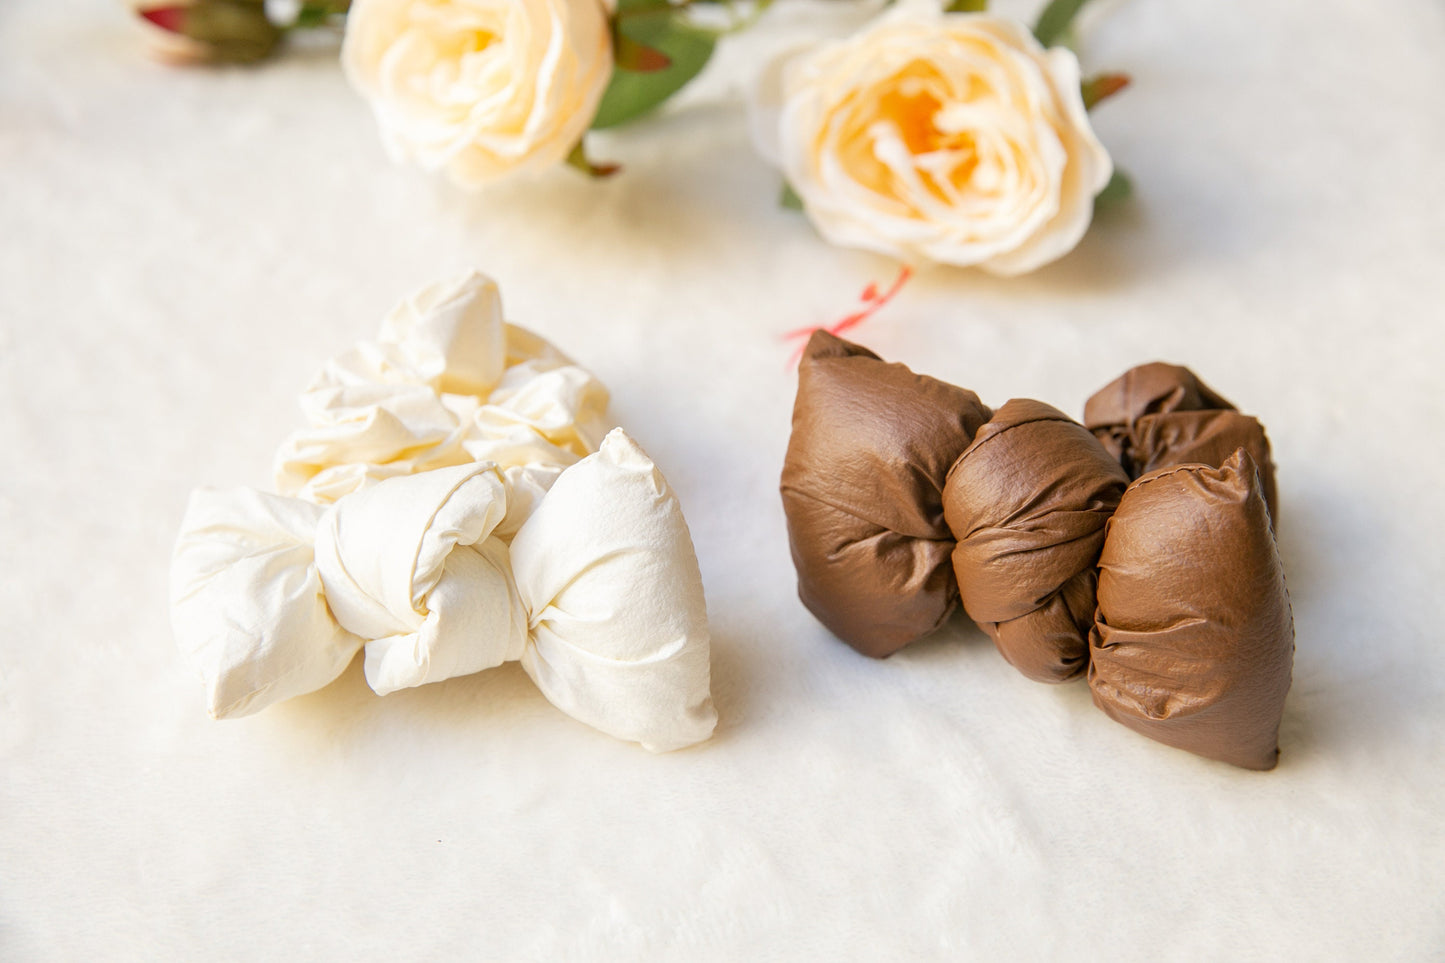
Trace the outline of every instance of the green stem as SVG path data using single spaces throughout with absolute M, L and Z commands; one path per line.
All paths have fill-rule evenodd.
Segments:
M 1046 47 L 1055 46 L 1066 35 L 1079 12 L 1088 0 L 1051 0 L 1041 13 L 1034 29 L 1034 34 L 1041 44 Z

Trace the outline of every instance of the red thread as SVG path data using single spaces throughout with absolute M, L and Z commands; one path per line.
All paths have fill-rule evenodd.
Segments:
M 785 333 L 784 337 L 787 341 L 795 338 L 808 338 L 815 330 L 826 330 L 833 335 L 839 335 L 865 321 L 893 299 L 913 275 L 912 269 L 908 265 L 903 265 L 894 281 L 887 291 L 880 293 L 875 283 L 869 283 L 860 296 L 862 307 L 829 326 L 809 326 L 792 330 Z M 790 360 L 790 364 L 796 364 L 806 347 L 805 341 L 794 353 Z
M 174 33 L 180 33 L 184 31 L 187 13 L 185 5 L 176 5 L 146 8 L 138 11 L 139 15 L 148 21 L 164 30 Z

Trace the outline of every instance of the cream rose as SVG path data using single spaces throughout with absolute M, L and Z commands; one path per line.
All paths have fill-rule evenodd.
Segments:
M 430 171 L 445 170 L 458 185 L 475 187 L 511 173 L 542 168 L 563 160 L 588 128 L 612 73 L 612 54 L 607 12 L 600 0 L 359 0 L 348 15 L 342 60 L 351 82 L 370 100 L 390 153 L 398 159 L 411 160 Z
M 815 45 L 781 59 L 765 77 L 754 103 L 754 134 L 761 151 L 779 165 L 816 227 L 830 243 L 875 251 L 907 261 L 975 265 L 1002 276 L 1023 273 L 1061 257 L 1075 246 L 1090 224 L 1093 198 L 1111 178 L 1112 162 L 1091 129 L 1082 100 L 1077 59 L 1065 48 L 1046 50 L 1019 24 L 990 15 L 945 13 L 915 8 L 892 11 L 847 39 Z

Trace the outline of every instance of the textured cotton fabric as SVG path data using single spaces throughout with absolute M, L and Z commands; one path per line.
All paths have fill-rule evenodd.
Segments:
M 300 401 L 307 425 L 288 437 L 275 456 L 275 485 L 279 492 L 325 503 L 389 477 L 484 460 L 498 464 L 512 487 L 528 495 L 521 505 L 529 505 L 565 467 L 595 450 L 606 430 L 607 391 L 597 379 L 536 334 L 505 322 L 496 282 L 473 270 L 425 287 L 397 305 L 383 321 L 377 340 L 362 342 L 324 364 Z
M 332 682 L 364 646 L 366 680 L 379 695 L 519 661 L 548 700 L 581 722 L 659 752 L 706 740 L 717 722 L 710 694 L 709 638 L 702 584 L 691 540 L 677 500 L 651 459 L 619 428 L 594 453 L 565 471 L 508 544 L 496 532 L 508 512 L 508 489 L 496 464 L 482 462 L 388 478 L 323 508 L 306 501 L 242 489 L 196 492 L 183 525 L 173 562 L 173 627 L 179 643 L 206 681 L 210 712 L 217 718 L 249 714 Z
M 303 500 L 240 488 L 226 490 L 200 489 L 191 495 L 174 552 L 171 573 L 172 621 L 180 651 L 199 668 L 206 687 L 207 707 L 213 719 L 248 715 L 279 701 L 319 689 L 339 676 L 364 642 L 338 625 L 327 603 L 315 561 L 315 531 L 326 510 Z

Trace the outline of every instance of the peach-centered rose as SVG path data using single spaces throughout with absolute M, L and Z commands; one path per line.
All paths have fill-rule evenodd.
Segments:
M 754 129 L 759 148 L 779 165 L 818 230 L 832 243 L 880 252 L 906 261 L 974 265 L 1004 276 L 1026 272 L 1058 258 L 1075 247 L 1090 223 L 1093 198 L 1111 178 L 1112 162 L 1090 127 L 1082 100 L 1077 59 L 1065 48 L 1045 50 L 1025 28 L 1015 22 L 983 14 L 950 14 L 913 8 L 888 13 L 848 39 L 820 44 L 784 57 L 763 81 L 755 104 Z
M 606 10 L 600 0 L 358 0 L 348 15 L 342 60 L 351 82 L 370 100 L 389 151 L 398 159 L 412 160 L 430 171 L 443 170 L 460 186 L 479 186 L 510 173 L 547 167 L 564 159 L 588 128 L 612 73 L 612 54 Z

